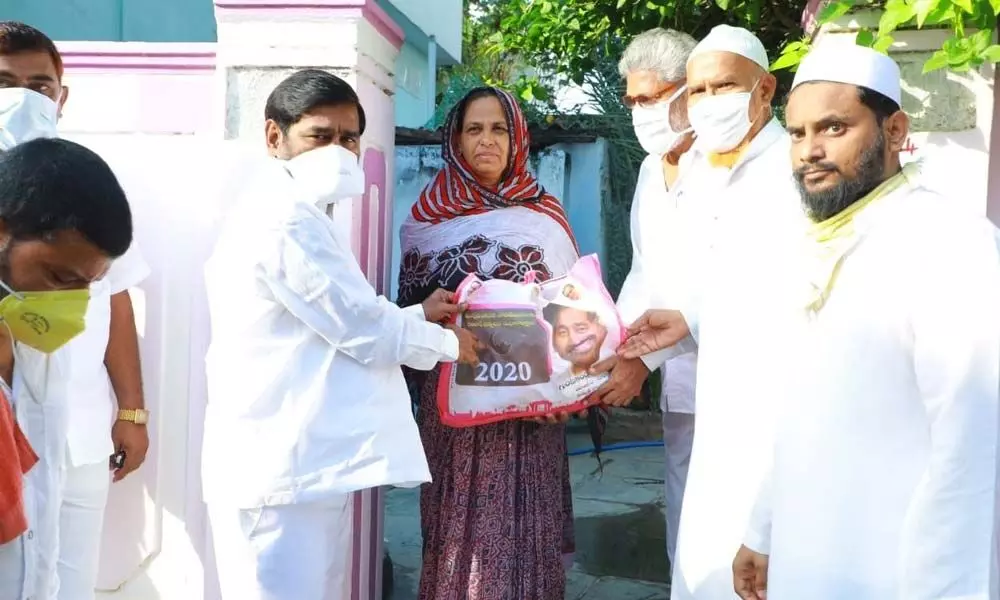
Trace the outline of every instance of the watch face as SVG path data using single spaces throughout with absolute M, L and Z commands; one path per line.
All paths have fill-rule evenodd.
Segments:
M 146 424 L 148 421 L 148 411 L 140 409 L 135 411 L 135 424 Z

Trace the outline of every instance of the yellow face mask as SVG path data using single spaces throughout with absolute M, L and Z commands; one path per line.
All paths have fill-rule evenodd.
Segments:
M 0 287 L 6 289 L 8 295 L 0 301 L 0 318 L 7 326 L 14 340 L 45 353 L 53 353 L 85 330 L 85 318 L 90 296 L 89 289 L 22 293 L 15 292 L 0 281 Z

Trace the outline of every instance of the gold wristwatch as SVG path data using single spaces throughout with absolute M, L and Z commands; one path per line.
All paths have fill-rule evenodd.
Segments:
M 144 409 L 120 409 L 116 418 L 120 421 L 130 422 L 139 425 L 144 425 L 148 423 L 149 417 L 149 411 Z

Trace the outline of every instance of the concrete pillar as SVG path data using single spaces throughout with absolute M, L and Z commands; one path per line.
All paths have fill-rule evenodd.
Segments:
M 994 67 L 990 64 L 964 74 L 942 69 L 923 75 L 923 64 L 951 34 L 950 30 L 926 29 L 894 31 L 894 42 L 888 53 L 900 65 L 903 91 L 903 108 L 911 119 L 911 136 L 903 155 L 903 162 L 925 157 L 925 171 L 929 182 L 953 197 L 955 202 L 982 214 L 1000 215 L 1000 185 L 990 175 L 990 156 L 995 108 Z M 826 25 L 815 35 L 814 44 L 853 44 L 858 30 L 863 27 L 876 29 L 881 12 L 870 11 L 847 16 L 835 23 Z M 993 167 L 1000 175 L 1000 164 Z
M 385 176 L 393 170 L 394 142 L 394 65 L 404 38 L 402 31 L 373 0 L 311 0 L 308 4 L 286 0 L 215 0 L 218 27 L 217 64 L 217 123 L 223 136 L 263 146 L 263 112 L 267 95 L 283 79 L 300 68 L 321 68 L 341 76 L 358 91 L 367 116 L 367 129 L 363 137 L 362 162 L 369 182 L 369 191 L 361 201 L 336 207 L 335 221 L 350 227 L 354 251 L 373 284 L 380 290 L 387 289 L 389 276 L 392 178 Z

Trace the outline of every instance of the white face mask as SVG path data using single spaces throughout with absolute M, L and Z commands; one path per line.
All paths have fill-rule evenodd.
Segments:
M 735 148 L 746 138 L 754 123 L 749 117 L 749 110 L 752 94 L 757 86 L 756 82 L 750 92 L 731 93 L 709 96 L 688 107 L 689 118 L 696 135 L 695 146 L 706 152 L 726 152 Z
M 671 123 L 671 111 L 673 103 L 685 92 L 687 86 L 682 86 L 668 99 L 657 103 L 650 107 L 636 106 L 632 109 L 632 118 L 636 136 L 641 146 L 648 154 L 662 156 L 671 150 L 682 136 L 691 130 L 690 128 L 675 132 Z
M 2 88 L 0 92 L 0 151 L 6 151 L 19 144 L 40 138 L 57 138 L 57 124 L 59 108 L 54 101 L 40 93 L 24 88 Z
M 314 200 L 317 206 L 324 208 L 343 199 L 361 196 L 365 189 L 365 176 L 356 155 L 342 147 L 335 145 L 328 145 L 301 154 L 287 161 L 286 167 L 294 180 L 299 183 Z

